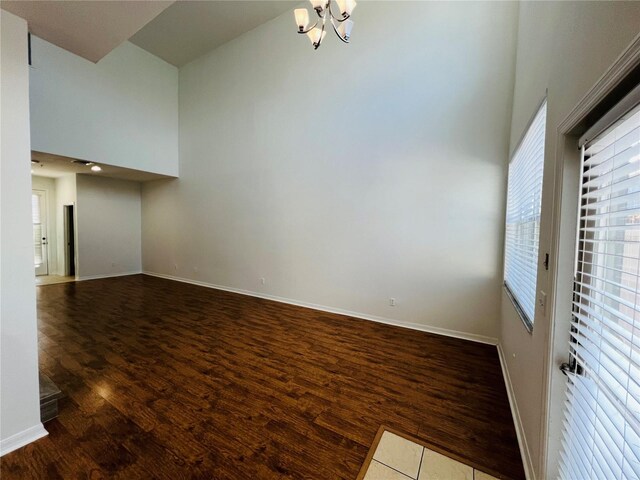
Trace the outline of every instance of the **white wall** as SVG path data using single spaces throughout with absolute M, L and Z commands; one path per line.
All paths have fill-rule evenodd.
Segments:
M 0 217 L 1 221 L 0 240 L 0 455 L 19 447 L 46 434 L 40 422 L 38 372 L 37 330 L 31 216 L 31 196 L 27 40 L 27 25 L 25 21 L 0 9 Z
M 540 245 L 541 260 L 544 254 L 551 251 L 555 172 L 558 148 L 557 128 L 571 110 L 639 32 L 640 28 L 640 2 L 522 2 L 520 12 L 516 76 L 510 148 L 514 148 L 548 88 L 548 104 L 545 155 L 545 165 Z M 537 309 L 533 334 L 527 333 L 509 299 L 503 292 L 502 302 L 501 340 L 535 473 L 538 478 L 547 478 L 542 465 L 545 441 L 550 438 L 550 465 L 556 464 L 559 448 L 560 422 L 555 422 L 547 433 L 542 423 L 544 407 L 543 389 L 547 376 L 545 360 L 547 356 L 550 333 L 549 315 Z M 538 290 L 550 292 L 552 279 L 540 260 L 538 274 Z M 553 402 L 559 409 L 563 403 L 562 392 L 557 392 Z M 568 341 L 568 327 L 564 319 L 565 331 L 557 333 Z M 569 318 L 571 312 L 567 310 L 565 319 Z
M 77 276 L 81 279 L 104 276 L 137 273 L 141 272 L 141 192 L 139 183 L 91 175 L 77 174 L 76 178 L 77 196 L 77 249 L 78 269 Z
M 66 250 L 65 241 L 64 206 L 69 205 L 76 205 L 77 198 L 76 189 L 76 177 L 75 173 L 56 178 L 56 211 L 57 249 L 56 256 L 57 254 L 58 275 L 65 275 L 65 268 L 66 264 L 65 259 Z M 77 214 L 76 210 L 74 207 L 74 216 Z M 77 227 L 75 233 L 77 239 Z M 77 251 L 77 241 L 75 243 Z
M 346 46 L 330 33 L 322 47 L 314 52 L 306 38 L 296 34 L 292 11 L 272 20 L 180 69 L 180 180 L 147 183 L 143 187 L 143 260 L 144 270 L 381 317 L 424 328 L 440 329 L 497 338 L 500 303 L 504 191 L 514 66 L 517 4 L 505 3 L 367 2 L 358 7 L 352 44 Z M 395 307 L 388 306 L 390 296 L 398 300 Z
M 127 41 L 95 64 L 36 37 L 32 37 L 31 102 L 31 129 L 33 150 L 173 176 L 178 175 L 178 73 L 176 68 Z
M 48 273 L 51 275 L 59 274 L 58 261 L 58 233 L 57 216 L 56 193 L 56 179 L 32 175 L 32 190 L 42 190 L 46 192 L 47 212 L 47 229 L 46 233 L 47 243 Z

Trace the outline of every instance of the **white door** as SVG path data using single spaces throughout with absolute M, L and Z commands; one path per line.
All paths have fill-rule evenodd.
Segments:
M 578 237 L 569 350 L 571 361 L 563 366 L 568 380 L 560 470 L 562 479 L 640 479 L 640 103 L 635 107 L 602 133 L 583 143 Z
M 33 233 L 34 253 L 35 275 L 48 275 L 48 263 L 47 246 L 48 242 L 47 235 L 47 217 L 46 192 L 41 190 L 32 190 L 32 213 Z

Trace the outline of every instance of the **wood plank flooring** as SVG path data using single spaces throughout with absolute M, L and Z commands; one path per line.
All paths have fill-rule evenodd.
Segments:
M 40 367 L 67 395 L 60 403 L 60 417 L 46 424 L 49 436 L 0 459 L 1 479 L 116 478 L 128 479 L 354 479 L 381 424 L 405 432 L 485 467 L 501 478 L 524 479 L 512 418 L 495 347 L 385 325 L 142 275 L 38 287 Z

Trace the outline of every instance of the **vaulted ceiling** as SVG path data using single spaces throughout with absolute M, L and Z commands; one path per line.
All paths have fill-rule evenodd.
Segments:
M 293 11 L 298 1 L 254 0 L 227 1 L 217 0 L 215 1 L 178 1 L 161 13 L 131 38 L 131 42 L 176 66 L 181 66 L 204 54 L 222 44 L 272 19 L 289 10 Z
M 176 66 L 181 66 L 204 54 L 222 44 L 294 8 L 298 1 L 286 0 L 241 0 L 175 1 L 148 0 L 105 1 L 99 0 L 71 1 L 51 0 L 44 1 L 0 0 L 0 7 L 27 20 L 31 33 L 49 42 L 94 62 L 98 61 L 124 41 L 129 40 L 140 47 Z
M 2 0 L 0 4 L 1 8 L 27 20 L 30 32 L 45 40 L 91 61 L 96 62 L 131 36 L 174 2 L 170 1 L 41 1 L 14 1 Z

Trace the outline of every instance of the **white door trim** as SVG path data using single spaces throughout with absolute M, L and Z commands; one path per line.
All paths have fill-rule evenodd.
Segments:
M 556 131 L 557 141 L 552 219 L 552 228 L 550 274 L 552 280 L 548 299 L 551 315 L 546 347 L 545 368 L 545 383 L 543 387 L 543 403 L 541 429 L 541 450 L 540 468 L 543 478 L 556 478 L 557 465 L 551 464 L 549 455 L 550 441 L 550 433 L 558 432 L 550 429 L 550 424 L 555 429 L 561 428 L 562 422 L 553 409 L 553 400 L 554 382 L 558 382 L 558 375 L 563 375 L 559 372 L 556 357 L 568 357 L 568 332 L 556 330 L 556 326 L 559 315 L 568 314 L 564 310 L 558 311 L 563 303 L 557 296 L 559 285 L 566 280 L 566 268 L 561 268 L 560 261 L 567 260 L 567 255 L 571 254 L 571 265 L 575 251 L 575 229 L 578 225 L 573 225 L 572 247 L 567 249 L 568 233 L 562 231 L 561 215 L 563 204 L 563 194 L 568 195 L 573 193 L 564 189 L 569 184 L 578 180 L 565 177 L 565 171 L 571 168 L 571 162 L 578 156 L 577 137 L 570 134 L 600 102 L 624 79 L 640 64 L 640 33 L 630 44 L 577 104 L 558 126 Z M 567 151 L 568 145 L 574 138 L 576 142 L 576 150 Z M 564 345 L 564 351 L 559 351 L 553 345 L 557 342 Z M 567 337 L 567 342 L 561 342 L 560 334 Z M 577 203 L 578 190 L 574 194 Z
M 47 242 L 43 244 L 43 264 L 45 269 L 45 273 L 36 273 L 36 275 L 50 275 L 50 253 L 49 220 L 49 210 L 48 191 L 43 189 L 32 188 L 32 195 L 35 194 L 41 196 L 42 200 L 40 207 L 41 219 L 42 219 L 41 223 L 42 229 L 41 233 Z

